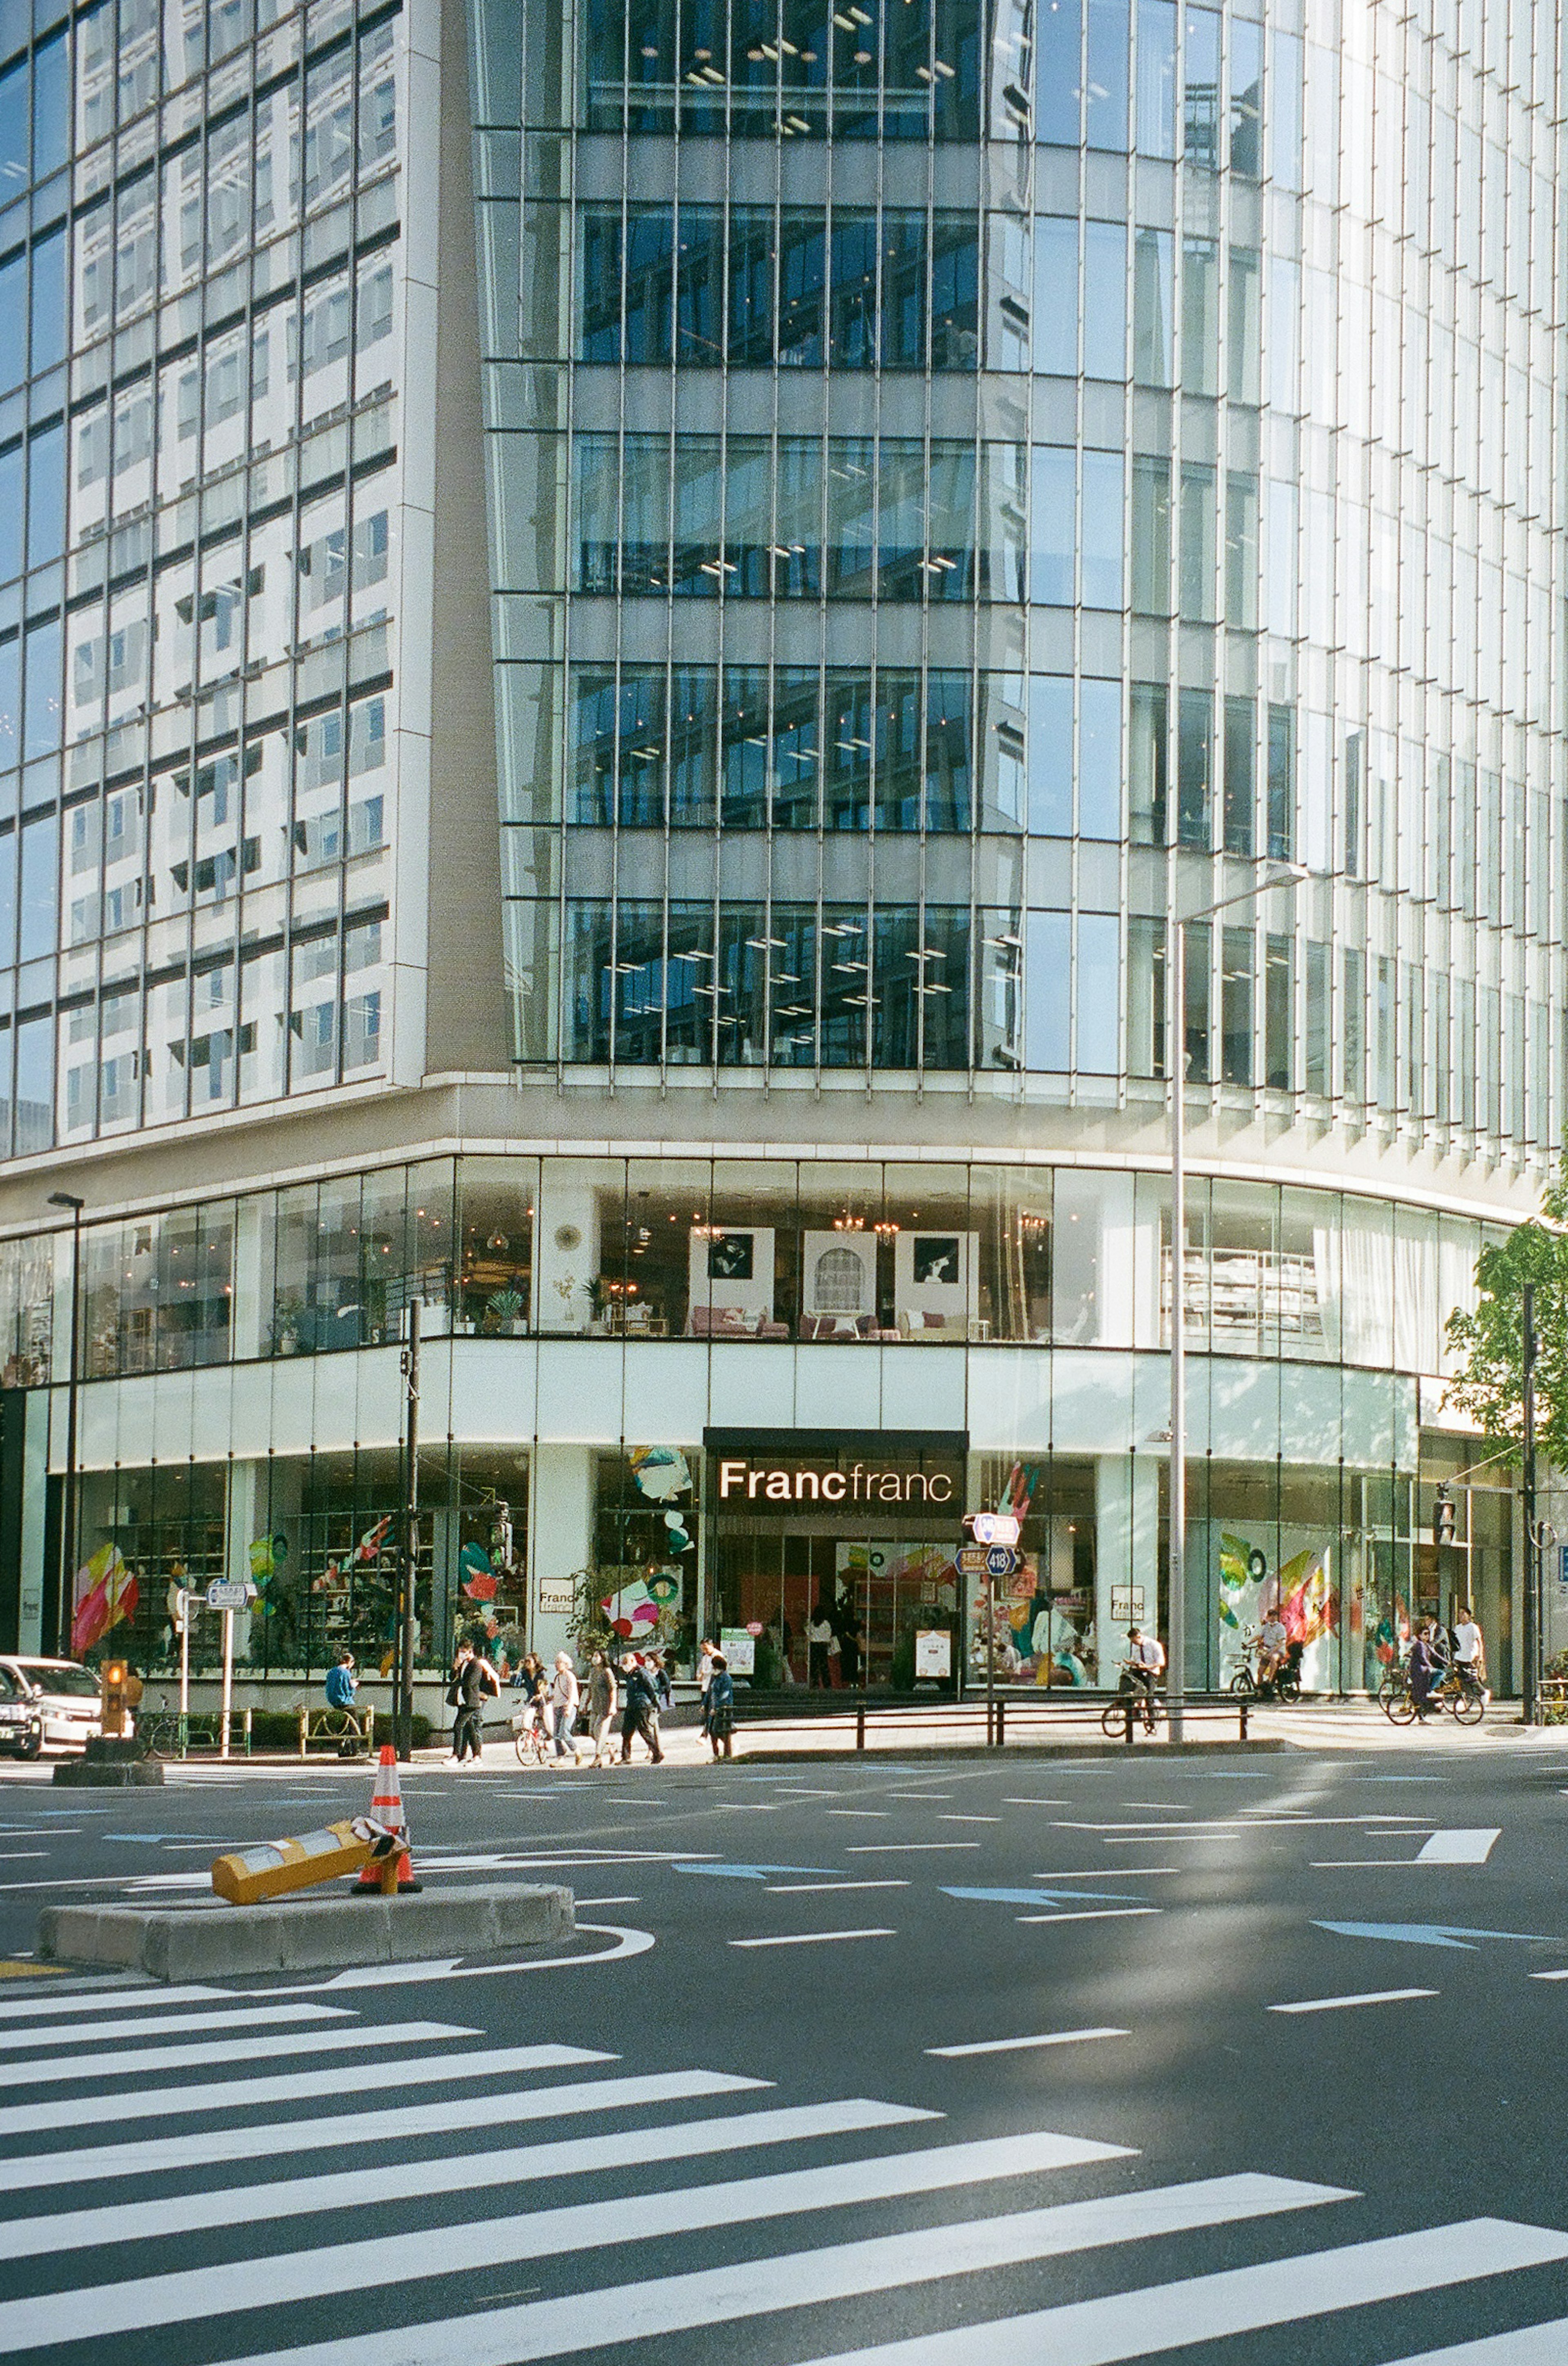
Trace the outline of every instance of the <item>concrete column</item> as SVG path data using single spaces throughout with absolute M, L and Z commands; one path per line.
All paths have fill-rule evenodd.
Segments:
M 226 1508 L 224 1577 L 248 1581 L 250 1574 L 249 1546 L 258 1533 L 258 1516 L 267 1509 L 264 1490 L 258 1487 L 258 1470 L 255 1462 L 236 1460 L 230 1462 Z M 248 1611 L 234 1613 L 234 1661 L 237 1668 L 249 1660 L 253 1622 L 252 1613 Z
M 1128 1625 L 1135 1622 L 1150 1630 L 1157 1617 L 1159 1461 L 1149 1457 L 1121 1454 L 1101 1458 L 1096 1473 L 1096 1589 L 1094 1627 L 1100 1684 L 1114 1687 L 1119 1678 L 1119 1663 L 1126 1658 Z
M 541 1588 L 555 1594 L 594 1557 L 595 1448 L 584 1445 L 540 1444 L 533 1450 L 530 1492 L 529 1634 L 530 1647 L 546 1660 L 567 1645 L 568 1613 L 541 1610 Z

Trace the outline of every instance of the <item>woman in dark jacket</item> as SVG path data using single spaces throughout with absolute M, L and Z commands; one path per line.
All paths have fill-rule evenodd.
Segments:
M 722 1758 L 733 1759 L 734 1705 L 734 1682 L 722 1654 L 715 1654 L 711 1662 L 711 1673 L 705 1699 L 704 1727 L 710 1740 L 715 1763 Z
M 1429 1626 L 1423 1625 L 1417 1631 L 1412 1645 L 1408 1663 L 1410 1692 L 1417 1718 L 1424 1722 L 1428 1714 L 1431 1691 L 1440 1673 L 1441 1662 L 1433 1645 Z

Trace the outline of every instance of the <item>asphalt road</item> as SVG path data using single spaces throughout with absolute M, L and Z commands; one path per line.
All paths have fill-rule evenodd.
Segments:
M 607 2348 L 665 2366 L 800 2366 L 846 2357 L 888 2366 L 1084 2366 L 1178 2351 L 1184 2366 L 1561 2366 L 1568 2357 L 1568 2192 L 1562 2135 L 1568 1996 L 1568 1739 L 1489 1736 L 1475 1748 L 1253 1757 L 875 1761 L 569 1774 L 415 1770 L 405 1782 L 420 1868 L 429 1884 L 483 1870 L 569 1880 L 583 1929 L 557 1955 L 174 1990 L 39 1973 L 20 1951 L 0 1988 L 0 2344 L 9 2357 L 130 2366 L 264 2358 L 297 2366 L 501 2366 Z M 0 1945 L 27 1951 L 39 1902 L 73 1897 L 174 1898 L 203 1883 L 213 1847 L 306 1829 L 366 1804 L 363 1770 L 174 1776 L 162 1792 L 69 1795 L 22 1773 L 0 1776 Z

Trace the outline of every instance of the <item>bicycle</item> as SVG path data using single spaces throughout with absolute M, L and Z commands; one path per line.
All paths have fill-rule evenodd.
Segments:
M 1238 1697 L 1274 1698 L 1284 1704 L 1295 1704 L 1301 1697 L 1299 1653 L 1282 1658 L 1267 1684 L 1260 1684 L 1258 1671 L 1263 1654 L 1260 1628 L 1249 1628 L 1244 1631 L 1244 1658 L 1229 1680 L 1228 1691 Z
M 1123 1679 L 1118 1692 L 1106 1706 L 1102 1716 L 1102 1730 L 1108 1739 L 1125 1739 L 1127 1723 L 1127 1706 L 1130 1699 L 1134 1719 L 1141 1719 L 1145 1731 L 1151 1736 L 1167 1722 L 1167 1709 L 1164 1696 L 1155 1692 L 1151 1684 L 1147 1686 L 1131 1680 L 1129 1673 L 1132 1662 L 1122 1662 Z
M 542 1725 L 531 1706 L 519 1710 L 514 1718 L 514 1741 L 517 1759 L 523 1764 L 532 1763 L 543 1768 L 549 1762 L 549 1750 L 547 1739 Z

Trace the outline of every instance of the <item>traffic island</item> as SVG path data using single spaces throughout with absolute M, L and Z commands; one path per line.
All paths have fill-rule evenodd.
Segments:
M 322 1898 L 287 1898 L 238 1909 L 218 1902 L 174 1909 L 74 1906 L 47 1907 L 39 1917 L 38 1955 L 46 1961 L 137 1971 L 157 1980 L 180 1981 L 228 1975 L 309 1970 L 485 1955 L 565 1940 L 575 1929 L 573 1892 L 559 1885 L 454 1885 L 412 1896 L 363 1898 L 344 1890 Z
M 135 1738 L 100 1734 L 87 1739 L 84 1756 L 56 1763 L 51 1776 L 56 1785 L 106 1787 L 160 1786 L 164 1782 L 163 1762 L 147 1754 L 143 1744 Z

